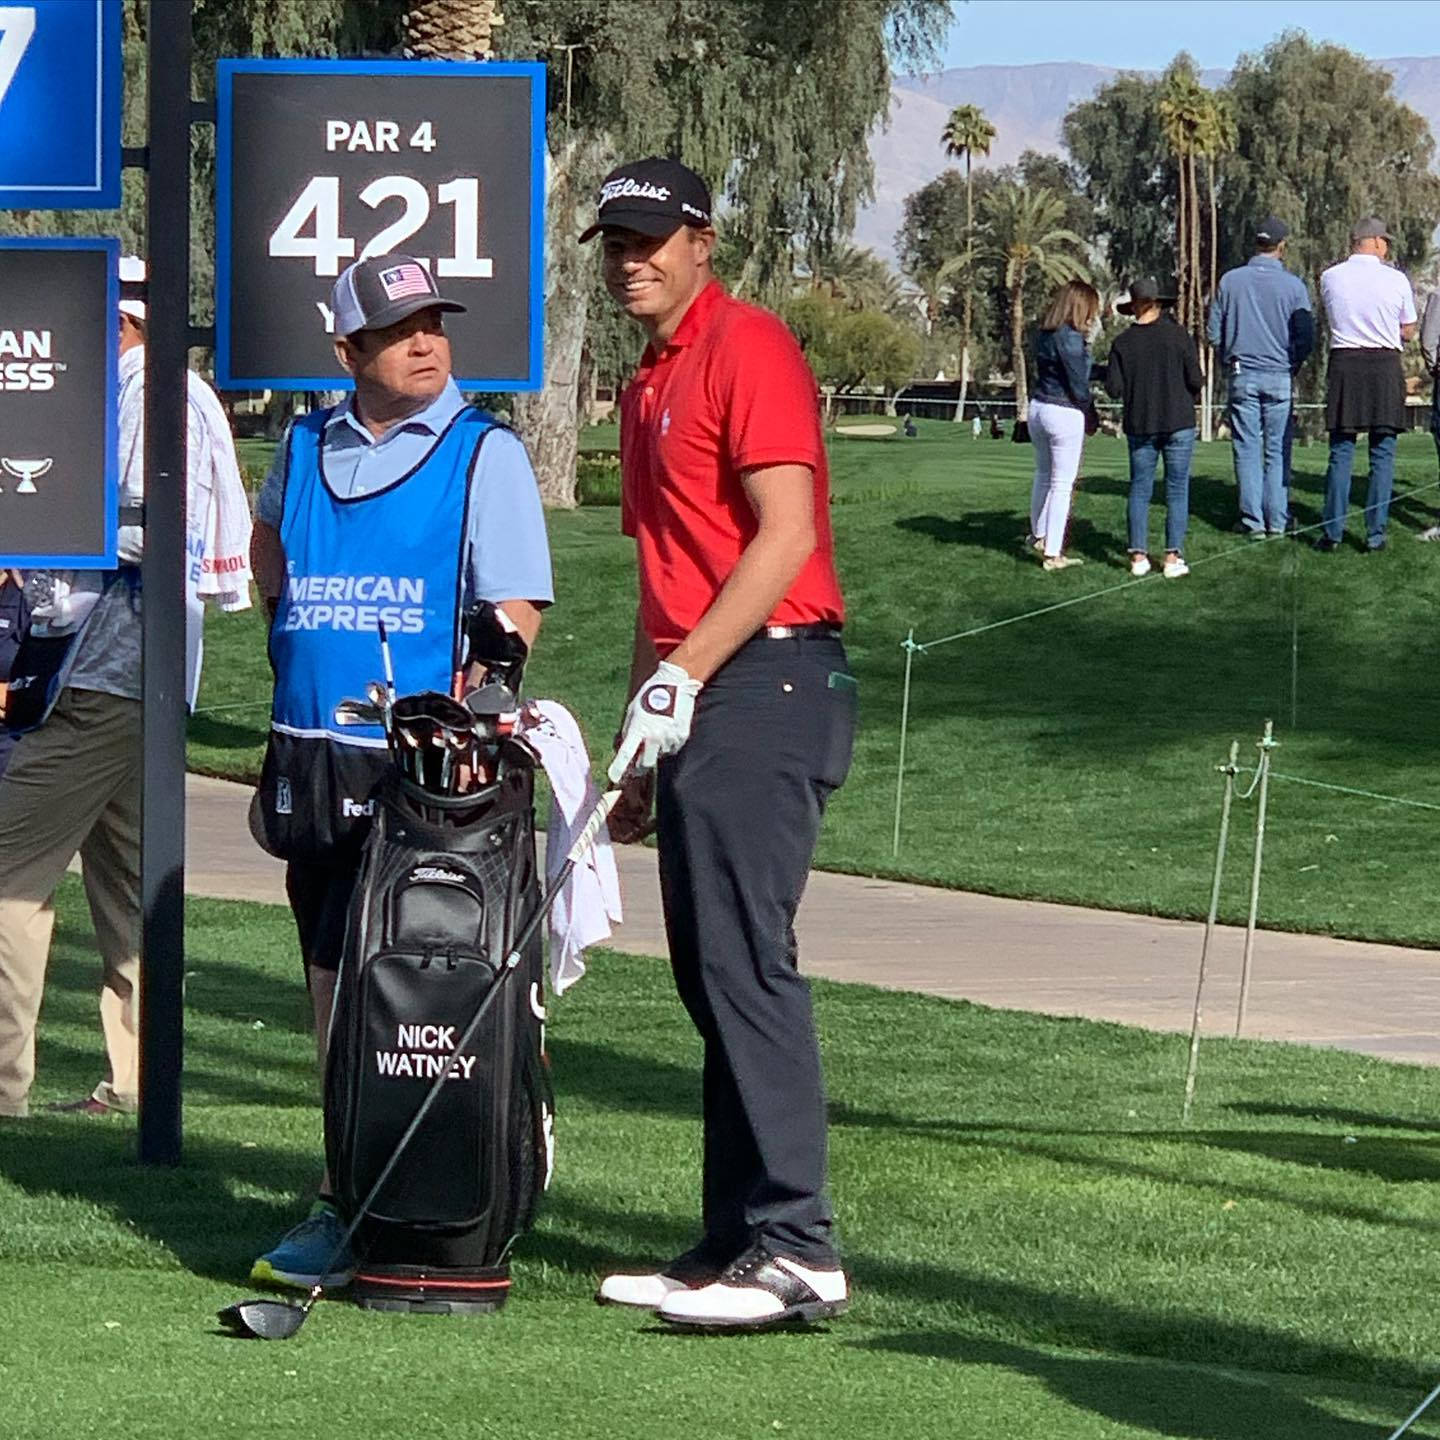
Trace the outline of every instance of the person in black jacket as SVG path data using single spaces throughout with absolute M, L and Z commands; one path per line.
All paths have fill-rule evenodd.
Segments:
M 18 573 L 0 568 L 0 721 L 3 721 L 8 680 L 28 623 L 28 609 Z M 3 774 L 16 741 L 0 722 L 0 774 Z
M 1204 383 L 1194 344 L 1189 334 L 1166 313 L 1161 302 L 1171 299 L 1152 276 L 1132 282 L 1128 299 L 1116 306 L 1120 313 L 1133 316 L 1134 323 L 1114 339 L 1105 382 L 1108 395 L 1123 401 L 1123 428 L 1129 446 L 1130 490 L 1128 505 L 1128 547 L 1132 575 L 1146 576 L 1152 568 L 1148 553 L 1148 521 L 1158 462 L 1163 456 L 1166 493 L 1166 549 L 1162 574 L 1177 579 L 1189 573 L 1182 553 L 1188 522 L 1189 477 L 1196 435 L 1194 405 Z

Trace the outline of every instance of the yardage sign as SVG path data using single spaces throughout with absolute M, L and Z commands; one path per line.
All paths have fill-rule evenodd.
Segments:
M 60 565 L 83 568 L 113 568 L 116 563 L 117 483 L 118 241 L 111 239 L 16 239 L 0 239 L 0 566 Z
M 121 0 L 0 0 L 0 208 L 115 208 L 120 205 Z
M 469 306 L 467 314 L 447 316 L 457 380 L 465 388 L 503 390 L 538 389 L 541 379 L 544 170 L 544 65 L 532 63 L 287 61 L 221 61 L 218 67 L 216 377 L 221 388 L 351 389 L 333 354 L 328 303 L 334 279 L 353 259 L 401 251 L 429 266 L 443 294 Z

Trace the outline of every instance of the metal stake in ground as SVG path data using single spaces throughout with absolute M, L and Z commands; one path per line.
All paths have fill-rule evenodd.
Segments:
M 1238 771 L 1238 741 L 1232 741 L 1227 763 L 1215 767 L 1225 776 L 1219 834 L 1210 900 L 1199 965 L 1182 1110 L 1182 1123 L 1189 1123 L 1195 1090 L 1202 1014 L 1202 1000 L 1208 952 L 1216 922 L 1224 863 L 1228 841 L 1229 822 L 1236 775 Z
M 448 1068 L 437 1075 L 345 1231 L 320 1269 L 321 1281 L 313 1286 L 302 1304 L 265 1298 L 244 1300 L 220 1310 L 217 1317 L 223 1326 L 240 1337 L 282 1341 L 296 1335 L 326 1287 L 325 1281 L 399 1163 L 450 1077 Z M 560 870 L 514 941 L 500 968 L 454 1046 L 457 1055 L 470 1044 L 508 976 L 520 966 L 522 954 L 549 913 L 575 867 L 590 849 L 622 793 L 618 789 L 603 793 L 571 847 Z
M 911 627 L 903 644 L 906 654 L 901 713 L 899 749 L 892 856 L 898 856 L 900 841 L 901 814 L 910 693 L 913 656 L 918 648 L 913 641 L 914 631 Z
M 1235 1031 L 1236 1038 L 1240 1037 L 1245 1019 L 1258 906 L 1266 820 L 1271 753 L 1278 743 L 1273 736 L 1273 722 L 1267 719 L 1262 737 L 1257 746 L 1261 753 L 1257 780 L 1259 791 L 1250 895 L 1242 962 L 1242 971 Z

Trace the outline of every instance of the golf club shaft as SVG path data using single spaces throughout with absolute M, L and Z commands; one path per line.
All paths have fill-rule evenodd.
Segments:
M 1440 1385 L 1437 1385 L 1424 1400 L 1391 1435 L 1387 1440 L 1396 1440 L 1408 1431 L 1413 1424 L 1420 1416 L 1440 1395 Z
M 523 951 L 546 918 L 573 871 L 594 842 L 621 793 L 618 789 L 603 793 L 571 847 L 559 872 L 513 943 L 503 963 L 455 1045 L 454 1052 L 459 1055 L 473 1039 L 509 974 L 519 967 Z M 303 1306 L 307 1311 L 324 1290 L 324 1282 L 341 1254 L 347 1249 L 362 1221 L 384 1187 L 451 1076 L 447 1067 L 435 1078 L 379 1174 L 320 1271 L 320 1282 L 312 1288 Z

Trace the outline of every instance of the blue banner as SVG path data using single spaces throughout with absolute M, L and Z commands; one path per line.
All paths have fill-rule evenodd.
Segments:
M 120 138 L 122 70 L 122 0 L 0 0 L 0 209 L 117 208 L 120 202 Z

